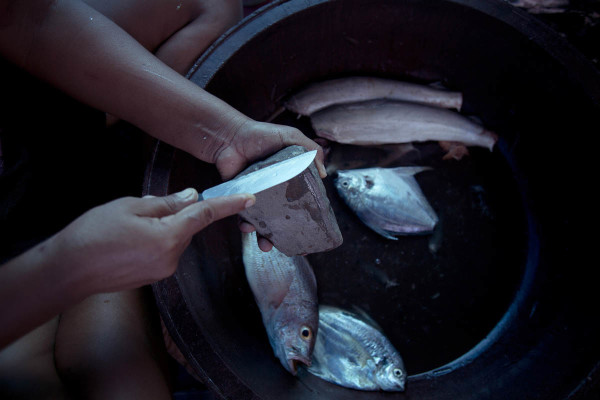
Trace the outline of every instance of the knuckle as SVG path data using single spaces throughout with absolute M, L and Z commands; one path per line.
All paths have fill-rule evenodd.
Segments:
M 173 213 L 177 212 L 177 204 L 173 196 L 167 196 L 163 198 L 164 204 L 165 202 L 165 207 L 171 212 L 169 213 Z
M 214 207 L 210 204 L 205 204 L 201 211 L 201 218 L 204 223 L 208 225 L 209 224 L 213 222 L 214 222 L 216 215 L 216 211 Z

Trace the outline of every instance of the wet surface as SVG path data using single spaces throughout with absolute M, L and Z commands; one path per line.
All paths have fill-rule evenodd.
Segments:
M 317 277 L 321 303 L 351 309 L 357 307 L 365 311 L 377 321 L 404 358 L 409 374 L 416 374 L 437 368 L 462 355 L 484 338 L 507 310 L 520 281 L 526 259 L 527 225 L 522 195 L 510 169 L 499 152 L 470 148 L 471 155 L 459 160 L 442 160 L 444 152 L 436 142 L 414 144 L 414 149 L 402 156 L 390 159 L 388 155 L 396 146 L 382 146 L 375 148 L 330 143 L 328 159 L 334 159 L 339 169 L 377 167 L 384 160 L 387 167 L 414 165 L 432 167 L 431 171 L 419 173 L 415 177 L 440 219 L 435 235 L 399 236 L 397 242 L 384 238 L 365 226 L 340 198 L 333 184 L 335 166 L 328 165 L 329 175 L 324 182 L 344 239 L 344 244 L 333 251 L 308 256 Z M 307 135 L 312 136 L 308 121 L 285 112 L 273 122 L 300 127 Z
M 348 0 L 357 7 L 341 7 L 338 1 L 285 2 L 241 27 L 203 59 L 190 79 L 252 117 L 263 121 L 275 112 L 287 96 L 312 81 L 361 73 L 427 83 L 441 81 L 446 87 L 465 93 L 464 114 L 477 117 L 501 138 L 493 152 L 476 148 L 460 161 L 441 159 L 444 153 L 436 143 L 415 144 L 413 149 L 329 146 L 330 175 L 324 182 L 344 238 L 344 245 L 332 251 L 308 256 L 317 276 L 320 302 L 350 308 L 358 307 L 372 316 L 403 355 L 410 378 L 403 398 L 420 399 L 564 399 L 587 381 L 586 376 L 598 360 L 597 325 L 588 323 L 590 303 L 588 270 L 577 260 L 585 247 L 580 237 L 568 234 L 584 212 L 572 190 L 586 191 L 578 173 L 589 158 L 580 155 L 586 149 L 564 140 L 566 132 L 585 133 L 597 108 L 598 90 L 597 77 L 582 60 L 543 26 L 499 2 L 442 2 L 431 8 L 419 2 L 403 3 L 381 0 L 376 8 L 367 7 L 365 2 Z M 160 305 L 183 352 L 211 388 L 224 398 L 388 398 L 388 394 L 350 392 L 303 373 L 295 378 L 286 373 L 273 356 L 259 314 L 242 272 L 240 239 L 234 218 L 214 225 L 197 235 L 181 260 L 176 276 L 154 287 Z M 427 165 L 433 169 L 415 176 L 440 219 L 440 227 L 431 235 L 405 237 L 390 242 L 363 225 L 337 195 L 332 181 L 335 170 L 383 165 Z M 174 192 L 190 185 L 209 186 L 219 182 L 217 171 L 178 152 L 163 148 L 152 175 L 149 193 Z M 309 122 L 284 112 L 274 121 L 292 125 L 311 135 Z M 256 63 L 256 59 L 271 59 L 273 63 Z

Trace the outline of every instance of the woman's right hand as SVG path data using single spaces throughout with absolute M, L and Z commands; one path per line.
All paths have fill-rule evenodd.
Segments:
M 166 278 L 175 272 L 180 256 L 190 242 L 193 235 L 215 221 L 237 213 L 254 204 L 255 199 L 253 195 L 245 194 L 216 198 L 198 202 L 198 193 L 193 189 L 189 189 L 165 197 L 123 198 L 92 209 L 81 216 L 56 235 L 50 239 L 53 246 L 55 258 L 69 267 L 69 272 L 74 275 L 84 277 L 89 292 L 110 292 L 136 288 Z

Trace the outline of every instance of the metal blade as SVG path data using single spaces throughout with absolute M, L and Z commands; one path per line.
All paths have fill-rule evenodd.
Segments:
M 313 150 L 266 167 L 259 170 L 223 183 L 203 191 L 201 197 L 205 199 L 241 193 L 246 193 L 255 194 L 289 180 L 301 173 L 312 163 L 316 156 L 317 151 Z

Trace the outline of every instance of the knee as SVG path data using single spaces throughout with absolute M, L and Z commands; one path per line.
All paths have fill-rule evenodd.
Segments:
M 193 22 L 197 21 L 198 23 L 210 25 L 213 29 L 215 34 L 220 35 L 233 26 L 243 18 L 243 8 L 241 0 L 214 0 L 210 1 L 202 0 L 197 0 L 196 3 L 195 13 Z
M 166 356 L 159 323 L 144 305 L 146 300 L 140 290 L 127 293 L 119 293 L 93 296 L 64 314 L 61 318 L 55 339 L 54 358 L 56 369 L 64 383 L 72 389 L 94 386 L 103 382 L 113 382 L 124 374 L 131 378 L 133 374 L 140 374 L 140 379 L 145 375 L 156 377 L 164 377 Z

